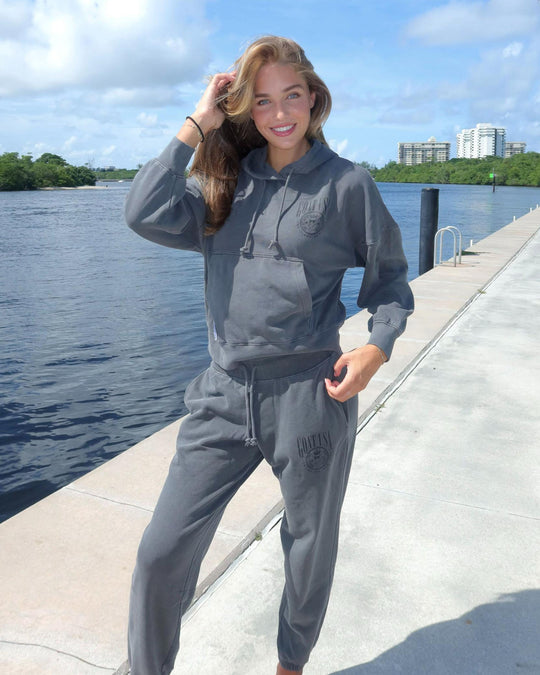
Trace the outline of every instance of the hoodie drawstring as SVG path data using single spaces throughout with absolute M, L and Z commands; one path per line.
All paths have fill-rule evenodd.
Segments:
M 239 250 L 243 255 L 250 253 L 251 244 L 253 236 L 253 231 L 255 227 L 256 221 L 259 215 L 259 211 L 262 200 L 264 196 L 264 190 L 261 190 L 258 201 L 257 206 L 254 211 L 246 237 L 244 244 Z
M 292 170 L 287 176 L 284 187 L 283 194 L 275 225 L 273 238 L 268 246 L 268 249 L 275 248 L 280 255 L 283 255 L 279 242 L 279 228 L 289 182 L 293 172 Z M 264 195 L 264 190 L 261 190 L 257 206 L 253 213 L 253 216 L 243 246 L 239 249 L 241 253 L 245 255 L 250 253 L 253 237 L 253 233 L 259 213 L 260 206 Z
M 285 183 L 282 200 L 275 225 L 274 236 L 267 249 L 275 248 L 281 256 L 282 252 L 281 248 L 279 245 L 279 240 L 278 236 L 281 217 L 285 201 L 286 194 L 289 182 L 293 172 L 291 171 L 288 175 Z
M 249 447 L 258 445 L 258 443 L 255 432 L 254 413 L 254 404 L 253 400 L 254 396 L 254 384 L 256 367 L 253 367 L 251 371 L 251 375 L 249 375 L 248 368 L 244 365 L 242 365 L 245 381 L 245 397 L 246 419 L 246 431 L 245 446 Z
M 248 254 L 250 251 L 250 247 L 252 236 L 253 231 L 255 226 L 256 215 L 254 215 L 251 222 L 244 244 L 240 249 L 241 254 Z

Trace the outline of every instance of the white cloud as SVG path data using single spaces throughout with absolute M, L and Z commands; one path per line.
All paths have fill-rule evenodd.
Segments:
M 48 151 L 49 147 L 46 143 L 40 142 L 38 142 L 34 144 L 33 149 L 33 153 L 36 157 L 40 156 L 46 152 Z
M 0 39 L 4 38 L 9 39 L 14 39 L 24 34 L 31 20 L 32 10 L 32 3 L 24 0 L 16 2 L 8 2 L 4 0 L 0 3 Z
M 489 50 L 482 54 L 481 60 L 470 70 L 469 85 L 469 95 L 476 99 L 488 96 L 488 100 L 496 100 L 502 102 L 508 97 L 521 97 L 524 104 L 530 100 L 530 94 L 540 77 L 540 41 L 536 44 L 530 44 L 523 51 L 511 58 L 506 57 L 504 51 L 496 49 Z
M 158 120 L 158 114 L 142 112 L 137 117 L 137 121 L 141 128 L 139 134 L 140 138 L 156 138 L 164 136 L 168 134 L 172 135 L 173 132 L 168 128 L 168 125 L 163 123 Z
M 405 127 L 431 124 L 435 119 L 434 110 L 430 107 L 418 106 L 417 108 L 401 109 L 394 107 L 382 112 L 377 119 L 379 123 L 387 125 L 396 126 L 396 125 Z
M 115 87 L 98 94 L 100 103 L 109 106 L 155 106 L 159 107 L 177 102 L 178 96 L 174 88 L 170 86 L 153 86 L 151 87 L 137 87 L 133 88 Z
M 332 139 L 328 141 L 330 148 L 340 155 L 344 155 L 349 143 L 348 139 L 343 139 L 339 141 Z
M 157 114 L 149 114 L 142 112 L 137 116 L 137 120 L 141 126 L 149 128 L 154 128 L 159 126 Z
M 523 43 L 519 42 L 513 42 L 506 47 L 503 51 L 503 58 L 507 58 L 516 57 L 520 55 L 523 49 Z
M 209 27 L 204 15 L 205 0 L 68 0 L 36 0 L 32 3 L 15 3 L 8 0 L 0 0 L 0 96 L 59 91 L 75 88 L 106 90 L 110 88 L 125 89 L 174 85 L 203 75 L 210 58 L 208 39 Z
M 509 57 L 507 48 L 490 49 L 482 53 L 478 62 L 471 66 L 466 79 L 463 102 L 464 106 L 463 127 L 467 128 L 481 121 L 486 121 L 507 127 L 507 140 L 523 140 L 533 145 L 540 137 L 536 124 L 538 117 L 538 107 L 534 99 L 540 79 L 540 39 L 536 37 Z
M 349 138 L 339 140 L 333 139 L 329 139 L 328 142 L 329 147 L 333 150 L 339 155 L 351 161 L 357 161 L 358 154 L 356 150 L 350 149 Z
M 455 50 L 457 61 L 462 52 L 467 54 L 453 74 L 449 72 L 434 85 L 434 99 L 437 112 L 446 111 L 452 119 L 460 118 L 459 126 L 465 129 L 483 121 L 506 126 L 508 139 L 533 141 L 538 115 L 533 96 L 540 80 L 540 3 L 529 0 L 480 0 L 473 2 L 448 2 L 417 17 L 407 26 L 407 34 L 429 45 L 441 47 L 469 43 L 468 47 Z M 383 121 L 399 120 L 399 115 L 394 110 L 393 115 L 383 115 Z M 400 110 L 407 109 L 400 100 Z
M 78 141 L 77 136 L 73 135 L 63 143 L 63 151 L 71 151 L 73 147 L 77 142 Z
M 167 129 L 164 125 L 159 128 L 143 128 L 138 135 L 142 138 L 159 138 L 173 135 L 172 131 Z
M 453 1 L 432 9 L 412 20 L 406 28 L 406 35 L 411 38 L 415 38 L 430 45 L 448 45 L 468 43 L 476 44 L 504 39 L 519 35 L 526 35 L 536 32 L 540 23 L 540 5 L 530 0 L 484 0 L 473 2 Z

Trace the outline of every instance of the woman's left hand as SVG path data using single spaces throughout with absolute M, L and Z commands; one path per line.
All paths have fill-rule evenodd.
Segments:
M 369 344 L 364 346 L 342 354 L 336 362 L 334 366 L 334 376 L 339 377 L 343 368 L 347 366 L 347 371 L 344 379 L 340 382 L 336 379 L 325 378 L 327 392 L 330 397 L 339 401 L 343 402 L 354 396 L 365 388 L 373 376 L 382 364 L 382 351 L 375 345 Z

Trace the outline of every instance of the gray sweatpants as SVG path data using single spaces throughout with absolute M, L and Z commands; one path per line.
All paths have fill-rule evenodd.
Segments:
M 279 613 L 278 656 L 282 665 L 289 670 L 302 670 L 320 633 L 329 598 L 337 550 L 339 518 L 349 473 L 357 421 L 357 397 L 342 404 L 328 397 L 323 379 L 331 374 L 337 354 L 321 353 L 280 358 L 226 372 L 214 363 L 190 384 L 184 398 L 190 414 L 181 425 L 176 453 L 151 521 L 142 537 L 132 584 L 129 626 L 129 657 L 132 675 L 166 675 L 172 671 L 179 643 L 181 617 L 192 600 L 202 560 L 212 540 L 227 503 L 264 457 L 280 482 L 285 505 L 281 534 L 285 563 L 285 584 Z

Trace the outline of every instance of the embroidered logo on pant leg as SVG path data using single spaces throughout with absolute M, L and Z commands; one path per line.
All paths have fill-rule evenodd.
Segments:
M 330 461 L 332 452 L 332 443 L 329 431 L 325 431 L 306 436 L 298 437 L 297 442 L 298 454 L 303 460 L 304 464 L 308 470 L 317 472 L 326 469 Z

